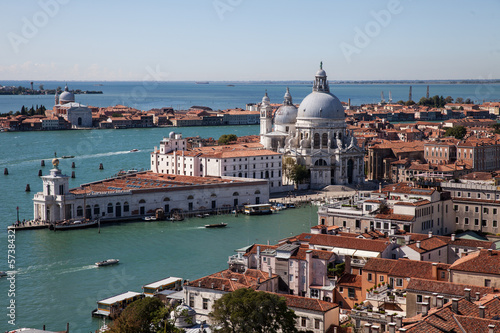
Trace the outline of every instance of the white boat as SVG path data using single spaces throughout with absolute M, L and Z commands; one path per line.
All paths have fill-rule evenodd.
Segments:
M 134 149 L 130 150 L 130 152 L 136 152 L 139 150 L 137 149 Z
M 96 218 L 95 220 L 91 220 L 85 221 L 86 220 L 67 221 L 55 224 L 49 227 L 55 231 L 61 230 L 80 229 L 94 227 L 98 225 L 98 221 Z
M 117 264 L 119 263 L 119 259 L 108 259 L 103 261 L 97 262 L 94 264 L 99 267 L 112 265 Z
M 148 217 L 144 217 L 143 220 L 146 221 L 155 221 L 156 219 L 156 217 L 154 216 L 146 216 Z
M 8 275 L 7 274 L 5 271 L 0 271 L 0 277 L 4 277 Z

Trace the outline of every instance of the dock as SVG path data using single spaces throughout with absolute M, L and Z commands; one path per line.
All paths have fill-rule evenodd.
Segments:
M 8 230 L 27 230 L 42 229 L 49 228 L 50 224 L 50 223 L 42 221 L 27 221 L 23 222 L 19 221 L 19 222 L 13 224 L 7 227 Z

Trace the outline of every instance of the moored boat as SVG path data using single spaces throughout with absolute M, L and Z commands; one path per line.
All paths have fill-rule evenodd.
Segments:
M 222 228 L 227 226 L 227 223 L 219 223 L 217 224 L 209 224 L 205 225 L 205 228 Z
M 55 231 L 61 230 L 80 229 L 86 228 L 95 227 L 99 224 L 97 219 L 93 220 L 86 220 L 66 221 L 59 223 L 54 224 L 50 226 L 50 230 L 51 229 Z
M 248 215 L 257 215 L 272 214 L 271 205 L 272 204 L 256 204 L 254 205 L 245 205 L 244 208 L 244 213 Z
M 99 267 L 112 265 L 117 264 L 119 263 L 119 259 L 108 259 L 103 261 L 97 262 L 94 264 Z

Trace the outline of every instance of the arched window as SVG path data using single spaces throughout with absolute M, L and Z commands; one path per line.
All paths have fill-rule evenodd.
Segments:
M 92 215 L 92 210 L 90 205 L 86 205 L 85 212 L 85 218 L 90 218 Z
M 129 203 L 127 202 L 125 202 L 123 206 L 123 211 L 125 212 L 129 212 Z
M 315 133 L 314 135 L 313 148 L 318 149 L 320 146 L 320 137 L 319 133 Z
M 78 125 L 78 126 L 82 126 L 82 119 L 80 116 L 77 121 Z
M 240 172 L 238 175 L 238 177 L 242 178 L 240 177 L 242 177 L 242 173 Z
M 326 148 L 328 145 L 328 135 L 327 133 L 323 133 L 322 136 L 322 141 L 321 143 L 323 148 Z
M 321 159 L 320 159 L 315 162 L 315 166 L 326 166 L 327 164 L 325 160 Z
M 83 208 L 82 206 L 78 206 L 77 209 L 76 215 L 79 217 L 83 216 Z
M 147 202 L 143 199 L 142 199 L 138 202 L 141 203 L 145 203 Z
M 233 195 L 234 196 L 239 196 L 239 193 L 238 192 L 234 192 Z
M 190 195 L 186 198 L 189 200 L 193 200 L 194 199 L 193 195 Z
M 113 212 L 113 204 L 111 203 L 110 202 L 107 206 L 107 212 L 108 214 L 112 214 Z
M 213 198 L 217 197 L 218 196 L 214 193 L 212 193 L 211 196 Z
M 269 172 L 267 169 L 265 172 L 265 178 L 269 178 Z
M 261 193 L 260 190 L 257 190 L 253 193 L 256 194 L 260 194 Z
M 96 204 L 94 207 L 94 215 L 99 216 L 100 214 L 100 209 L 99 205 Z
M 169 197 L 166 197 L 162 200 L 165 201 L 170 201 Z

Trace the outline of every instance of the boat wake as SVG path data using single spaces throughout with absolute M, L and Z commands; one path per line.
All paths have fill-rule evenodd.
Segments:
M 94 265 L 88 265 L 81 267 L 69 268 L 56 273 L 58 275 L 69 273 L 72 273 L 86 270 L 95 269 L 98 267 Z
M 75 159 L 80 159 L 95 158 L 111 156 L 117 155 L 128 154 L 132 152 L 130 151 L 119 151 L 115 152 L 110 152 L 102 153 L 92 154 L 76 156 L 75 155 Z

